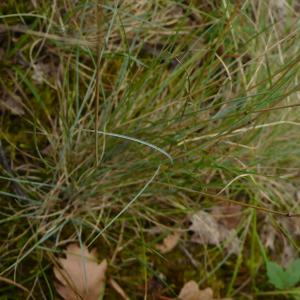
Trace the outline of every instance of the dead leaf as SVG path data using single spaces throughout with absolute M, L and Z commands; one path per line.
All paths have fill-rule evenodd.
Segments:
M 293 261 L 298 258 L 298 251 L 295 250 L 295 249 L 290 243 L 287 239 L 283 239 L 283 250 L 280 256 L 280 264 L 285 267 L 286 267 Z
M 54 61 L 52 63 L 48 62 L 41 62 L 34 64 L 32 64 L 32 70 L 31 77 L 34 82 L 38 85 L 40 85 L 44 83 L 51 84 L 58 71 Z
M 182 288 L 178 297 L 178 299 L 183 300 L 217 300 L 217 299 L 213 297 L 213 290 L 210 288 L 205 288 L 204 290 L 200 290 L 198 284 L 194 281 L 188 281 Z M 231 300 L 233 299 L 227 298 L 223 298 L 219 300 Z
M 204 211 L 198 211 L 196 214 L 192 215 L 191 220 L 192 224 L 189 229 L 194 232 L 194 234 L 192 238 L 192 241 L 202 244 L 210 244 L 217 245 L 219 244 L 221 239 L 220 238 L 219 227 L 217 222 L 213 216 L 208 213 Z
M 107 267 L 107 261 L 103 260 L 101 264 L 97 264 L 95 251 L 89 252 L 85 245 L 81 248 L 76 244 L 70 244 L 67 248 L 65 259 L 60 258 L 59 261 L 61 268 L 54 267 L 54 273 L 58 281 L 56 288 L 61 297 L 66 300 L 98 300 L 101 294 L 103 293 L 105 285 L 105 275 Z
M 229 230 L 234 229 L 239 225 L 241 218 L 241 206 L 235 205 L 234 204 L 225 202 L 219 205 L 214 206 L 212 209 L 212 214 L 219 224 L 223 225 L 224 226 Z
M 204 211 L 199 211 L 191 217 L 192 224 L 189 229 L 194 233 L 191 239 L 194 242 L 204 245 L 210 244 L 211 245 L 220 245 L 221 242 L 224 242 L 224 247 L 231 253 L 238 253 L 240 246 L 240 241 L 238 237 L 235 229 L 230 229 L 226 227 L 226 223 L 219 221 L 219 217 L 217 217 Z
M 265 223 L 261 228 L 260 234 L 261 236 L 262 243 L 266 248 L 271 250 L 274 251 L 275 249 L 275 244 L 276 232 L 274 228 L 270 223 Z
M 211 288 L 207 288 L 203 290 L 200 290 L 197 283 L 194 281 L 189 281 L 182 288 L 178 297 L 181 300 L 213 300 L 213 292 Z
M 21 98 L 18 96 L 10 92 L 4 91 L 3 90 L 0 96 L 0 111 L 3 110 L 5 111 L 6 110 L 10 111 L 12 114 L 20 116 L 24 115 L 25 112 L 23 108 Z
M 42 64 L 34 64 L 33 67 L 32 80 L 34 80 L 36 84 L 42 84 L 43 82 L 43 78 L 45 78 L 45 73 L 46 73 L 44 69 L 44 65 Z
M 180 237 L 180 233 L 179 232 L 175 232 L 173 233 L 168 235 L 164 238 L 162 243 L 160 244 L 158 244 L 154 247 L 162 253 L 165 254 L 171 251 L 175 248 L 179 241 Z

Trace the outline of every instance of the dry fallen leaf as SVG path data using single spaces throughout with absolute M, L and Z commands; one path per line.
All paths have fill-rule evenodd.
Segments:
M 14 115 L 21 116 L 25 113 L 22 102 L 20 97 L 11 92 L 3 91 L 0 95 L 0 111 L 8 111 Z
M 288 266 L 292 261 L 298 258 L 298 254 L 295 247 L 293 246 L 282 232 L 287 232 L 290 237 L 295 239 L 299 239 L 300 231 L 300 220 L 297 218 L 285 218 L 287 217 L 278 218 L 274 223 L 269 217 L 265 217 L 259 233 L 263 245 L 270 250 L 273 260 L 277 261 L 280 265 L 284 266 Z M 281 253 L 278 256 L 278 250 Z
M 265 223 L 261 228 L 260 233 L 262 243 L 264 246 L 264 247 L 273 251 L 275 250 L 275 245 L 276 231 L 273 226 L 269 223 Z
M 175 248 L 179 241 L 180 237 L 180 233 L 179 232 L 175 232 L 173 233 L 168 235 L 164 238 L 162 243 L 160 244 L 158 244 L 154 247 L 162 253 L 165 254 L 171 251 Z
M 221 204 L 217 205 L 212 208 L 212 214 L 219 224 L 225 226 L 228 230 L 234 229 L 238 226 L 241 220 L 241 212 L 242 214 L 241 206 L 235 205 L 234 204 L 225 202 Z
M 57 291 L 64 300 L 98 300 L 101 294 L 103 293 L 105 284 L 105 275 L 107 267 L 107 261 L 103 260 L 101 264 L 97 264 L 95 251 L 89 252 L 85 245 L 81 248 L 76 244 L 70 244 L 67 248 L 65 259 L 60 258 L 59 261 L 61 268 L 54 267 L 54 273 L 58 281 L 56 284 Z
M 46 73 L 44 69 L 45 69 L 44 65 L 42 64 L 34 64 L 33 67 L 33 72 L 31 77 L 33 81 L 34 80 L 36 84 L 42 84 L 43 82 L 43 78 L 45 78 L 45 73 Z
M 213 216 L 208 213 L 204 211 L 198 211 L 198 212 L 193 215 L 192 214 L 191 221 L 192 223 L 189 229 L 194 232 L 194 234 L 192 238 L 192 241 L 197 242 L 201 244 L 212 244 L 217 245 L 219 244 L 221 239 L 220 236 L 219 227 L 217 222 Z
M 288 265 L 298 258 L 298 252 L 291 244 L 288 240 L 284 238 L 283 241 L 283 248 L 282 252 L 280 256 L 280 262 L 281 266 L 288 267 Z
M 205 288 L 204 290 L 200 290 L 197 283 L 194 281 L 189 281 L 184 285 L 179 294 L 178 299 L 183 300 L 215 300 L 217 299 L 213 297 L 213 290 L 210 288 Z M 219 300 L 232 300 L 229 298 L 223 298 Z
M 53 62 L 52 64 L 48 63 L 44 63 L 40 62 L 32 65 L 33 71 L 31 77 L 33 81 L 37 84 L 43 84 L 45 81 L 46 83 L 53 78 L 53 75 L 57 73 L 57 70 Z
M 192 214 L 191 221 L 192 223 L 189 229 L 193 232 L 192 241 L 200 244 L 207 245 L 207 244 L 214 245 L 220 245 L 221 242 L 224 242 L 224 245 L 227 250 L 232 253 L 238 253 L 240 246 L 240 241 L 238 237 L 235 229 L 231 229 L 226 227 L 226 223 L 220 222 L 220 217 L 208 213 L 204 211 L 199 211 L 193 215 Z
M 189 281 L 182 288 L 178 297 L 181 300 L 213 300 L 213 292 L 211 288 L 207 288 L 203 290 L 200 290 L 197 283 L 194 281 Z

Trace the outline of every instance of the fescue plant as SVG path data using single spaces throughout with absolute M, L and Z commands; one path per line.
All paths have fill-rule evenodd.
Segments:
M 56 258 L 70 241 L 97 248 L 101 256 L 109 261 L 109 276 L 117 281 L 132 299 L 155 299 L 157 290 L 169 297 L 175 297 L 185 281 L 193 279 L 203 287 L 212 286 L 216 296 L 237 299 L 293 299 L 300 296 L 299 290 L 293 287 L 285 291 L 276 291 L 267 280 L 266 262 L 271 261 L 281 262 L 299 257 L 299 165 L 300 161 L 299 66 L 300 58 L 299 5 L 297 0 L 269 1 L 190 0 L 124 1 L 57 1 L 11 0 L 0 3 L 0 122 L 1 126 L 0 229 L 0 299 L 56 299 L 52 266 Z M 194 244 L 190 241 L 189 216 L 200 210 L 210 211 L 211 207 L 226 203 L 241 206 L 240 220 L 237 230 L 241 241 L 238 253 L 227 253 L 224 247 Z M 161 255 L 154 246 L 175 229 L 182 232 L 179 246 L 169 254 Z M 106 286 L 106 299 L 120 299 L 112 287 Z M 274 247 L 269 247 L 264 239 L 276 234 Z

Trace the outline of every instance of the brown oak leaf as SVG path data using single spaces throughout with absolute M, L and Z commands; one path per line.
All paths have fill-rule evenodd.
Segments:
M 217 299 L 213 297 L 213 290 L 210 288 L 206 288 L 202 290 L 200 290 L 198 284 L 194 281 L 191 280 L 184 284 L 182 288 L 178 297 L 178 299 L 183 300 L 215 300 Z M 223 298 L 219 300 L 231 300 L 233 299 L 227 298 Z
M 179 296 L 177 297 L 181 300 L 213 300 L 213 292 L 211 288 L 207 288 L 203 290 L 200 290 L 197 283 L 194 281 L 190 281 L 186 283 L 185 284 L 181 290 Z
M 59 260 L 60 267 L 54 267 L 54 273 L 58 281 L 55 285 L 58 292 L 63 299 L 68 300 L 98 300 L 101 294 L 103 293 L 105 285 L 105 275 L 107 267 L 107 261 L 103 260 L 99 265 L 96 260 L 96 251 L 89 252 L 86 246 L 80 247 L 76 244 L 70 244 L 67 248 L 65 259 L 61 258 Z
M 225 226 L 225 224 L 220 222 L 219 217 L 215 216 L 214 214 L 210 214 L 204 211 L 199 211 L 191 216 L 191 225 L 189 229 L 193 232 L 192 236 L 191 241 L 197 243 L 204 245 L 220 245 L 220 243 L 224 243 L 224 245 L 228 252 L 233 253 L 238 253 L 240 248 L 240 241 L 238 237 L 235 229 L 230 229 Z

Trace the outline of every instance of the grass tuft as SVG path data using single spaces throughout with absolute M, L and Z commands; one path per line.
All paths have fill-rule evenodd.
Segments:
M 109 277 L 116 281 L 132 299 L 157 299 L 157 295 L 175 297 L 184 283 L 191 279 L 199 282 L 201 288 L 212 286 L 215 297 L 227 296 L 236 299 L 298 299 L 299 290 L 277 291 L 267 282 L 266 261 L 276 261 L 281 264 L 297 258 L 299 254 L 299 75 L 299 4 L 294 0 L 274 1 L 174 1 L 170 0 L 146 1 L 37 1 L 11 0 L 0 4 L 0 140 L 1 167 L 0 182 L 0 238 L 0 299 L 56 299 L 52 269 L 54 256 L 61 253 L 70 241 L 97 247 L 102 256 L 109 259 Z M 237 230 L 241 245 L 237 254 L 228 253 L 225 246 L 203 245 L 192 243 L 189 230 L 189 217 L 201 209 L 210 212 L 214 207 L 230 203 L 240 206 L 242 210 Z M 161 255 L 154 246 L 175 229 L 182 232 L 179 244 L 170 254 Z M 120 299 L 112 287 L 108 286 L 106 292 L 107 299 Z

